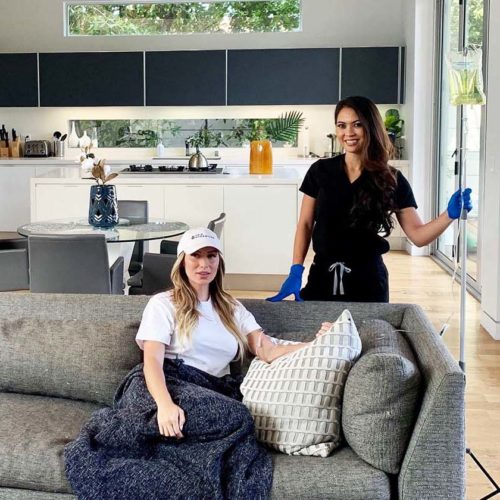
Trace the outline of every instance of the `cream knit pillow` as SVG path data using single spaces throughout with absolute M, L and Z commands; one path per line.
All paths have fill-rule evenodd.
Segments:
M 328 456 L 340 443 L 342 398 L 344 386 L 349 370 L 361 353 L 361 341 L 349 310 L 344 310 L 329 332 L 317 338 L 308 346 L 280 358 L 269 364 L 255 358 L 252 362 L 241 386 L 243 402 L 249 409 L 254 419 L 257 437 L 263 443 L 281 452 L 292 455 Z

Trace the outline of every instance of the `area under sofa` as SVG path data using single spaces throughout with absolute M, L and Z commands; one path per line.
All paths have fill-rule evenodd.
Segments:
M 74 498 L 64 475 L 63 449 L 76 435 L 92 411 L 111 402 L 116 383 L 142 358 L 133 340 L 148 297 L 35 294 L 0 293 L 0 477 L 0 499 L 18 500 L 31 499 L 44 500 Z M 344 445 L 327 458 L 290 456 L 273 452 L 274 474 L 272 497 L 276 499 L 291 497 L 299 499 L 403 499 L 442 498 L 459 499 L 465 497 L 464 430 L 464 375 L 419 307 L 405 304 L 366 304 L 311 302 L 304 303 L 284 302 L 275 304 L 260 300 L 241 300 L 271 336 L 296 340 L 311 339 L 322 321 L 335 319 L 347 307 L 357 324 L 372 319 L 384 320 L 405 333 L 417 360 L 423 380 L 422 400 L 411 437 L 398 475 L 387 474 L 364 461 L 349 446 Z

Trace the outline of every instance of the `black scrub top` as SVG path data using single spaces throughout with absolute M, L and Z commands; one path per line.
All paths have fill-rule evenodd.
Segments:
M 353 227 L 351 211 L 357 193 L 364 184 L 369 180 L 370 172 L 363 170 L 359 178 L 351 183 L 345 170 L 344 154 L 332 158 L 318 160 L 310 167 L 303 180 L 300 191 L 309 196 L 316 199 L 315 220 L 312 237 L 313 249 L 317 257 L 321 260 L 341 260 L 350 257 L 358 257 L 363 258 L 368 256 L 381 255 L 389 250 L 389 242 L 367 227 Z M 395 205 L 396 209 L 403 209 L 409 207 L 418 208 L 410 185 L 401 172 L 397 171 L 397 186 L 394 193 Z

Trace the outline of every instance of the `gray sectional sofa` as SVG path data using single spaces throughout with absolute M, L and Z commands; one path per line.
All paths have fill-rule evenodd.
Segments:
M 0 500 L 61 500 L 75 498 L 64 475 L 63 448 L 73 439 L 93 411 L 111 402 L 116 386 L 129 369 L 142 359 L 133 339 L 148 297 L 142 296 L 67 295 L 3 293 L 0 297 Z M 405 335 L 414 353 L 421 376 L 421 391 L 407 443 L 393 443 L 404 451 L 398 474 L 388 474 L 364 460 L 346 443 L 327 458 L 282 455 L 273 451 L 274 473 L 272 498 L 321 499 L 459 499 L 465 497 L 464 446 L 464 376 L 420 308 L 413 305 L 395 304 L 297 303 L 293 302 L 271 303 L 259 300 L 242 300 L 270 335 L 298 340 L 311 338 L 322 321 L 335 319 L 344 308 L 349 308 L 357 326 L 375 318 L 386 321 Z

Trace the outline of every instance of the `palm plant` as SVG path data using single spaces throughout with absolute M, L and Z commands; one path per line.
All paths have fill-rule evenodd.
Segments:
M 305 120 L 303 117 L 303 113 L 298 111 L 290 111 L 283 114 L 279 117 L 275 119 L 263 120 L 253 120 L 248 137 L 249 141 L 258 140 L 262 140 L 281 141 L 293 143 L 296 141 L 298 133 Z

